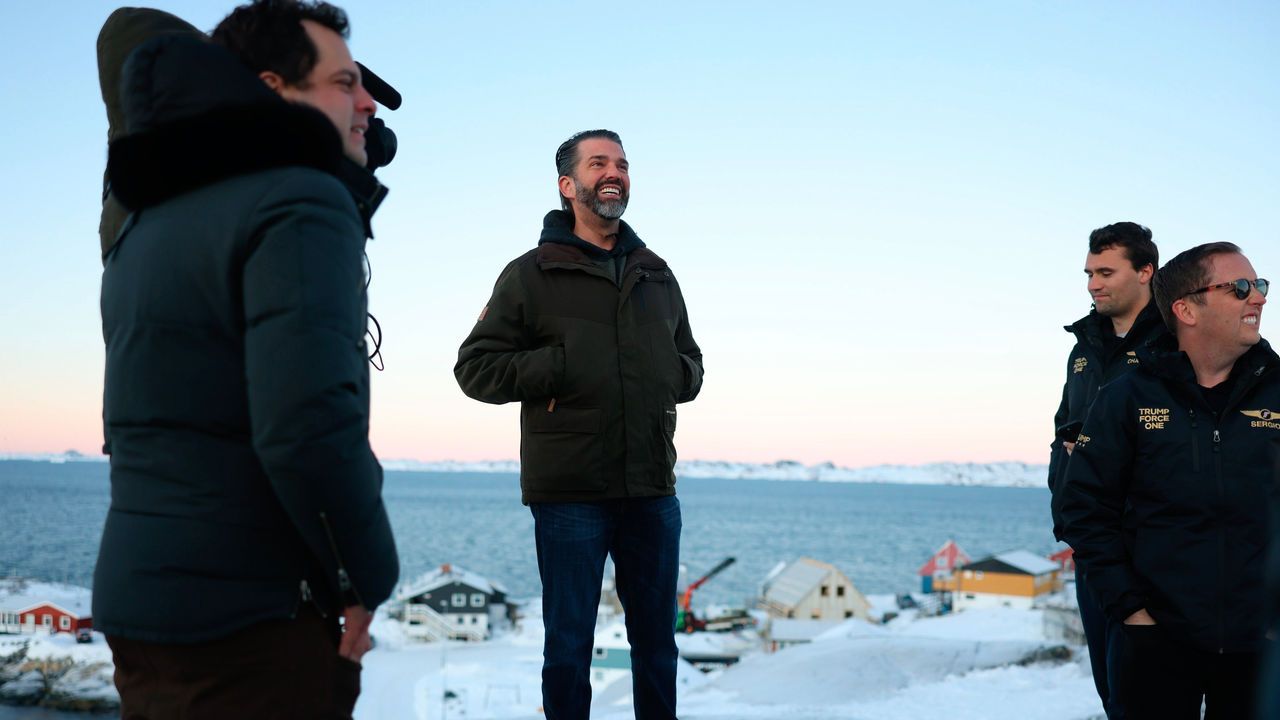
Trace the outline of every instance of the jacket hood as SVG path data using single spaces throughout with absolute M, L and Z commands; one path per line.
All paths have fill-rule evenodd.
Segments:
M 341 177 L 344 155 L 341 140 L 328 118 L 316 109 L 285 101 L 273 92 L 226 50 L 192 36 L 164 35 L 143 43 L 129 57 L 122 72 L 120 97 L 126 134 L 110 144 L 108 162 L 109 190 L 130 210 L 142 209 L 223 179 L 281 166 L 306 166 Z
M 538 245 L 553 243 L 578 247 L 590 258 L 595 259 L 615 258 L 645 247 L 645 243 L 639 238 L 626 222 L 620 220 L 618 238 L 613 249 L 606 251 L 580 238 L 573 233 L 574 221 L 573 215 L 562 210 L 553 210 L 544 217 L 544 225 Z

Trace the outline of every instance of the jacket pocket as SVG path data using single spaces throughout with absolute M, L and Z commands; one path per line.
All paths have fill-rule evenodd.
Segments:
M 521 462 L 522 485 L 526 491 L 541 493 L 602 492 L 606 484 L 601 471 L 603 412 L 597 408 L 577 408 L 526 402 L 524 409 Z

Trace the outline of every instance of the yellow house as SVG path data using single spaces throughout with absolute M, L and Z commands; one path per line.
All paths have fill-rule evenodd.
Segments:
M 950 576 L 934 581 L 934 591 L 951 591 L 955 610 L 979 607 L 1012 607 L 1030 609 L 1041 597 L 1061 589 L 1060 565 L 1023 549 L 996 555 L 959 567 Z

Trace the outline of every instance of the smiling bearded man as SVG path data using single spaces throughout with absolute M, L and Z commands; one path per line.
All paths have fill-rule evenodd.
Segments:
M 454 374 L 466 395 L 490 403 L 521 402 L 521 497 L 533 513 L 546 628 L 543 673 L 543 704 L 548 720 L 586 720 L 590 705 L 589 669 L 605 559 L 612 556 L 631 649 L 635 714 L 645 720 L 675 720 L 677 655 L 674 633 L 681 514 L 674 488 L 676 405 L 695 398 L 703 381 L 702 355 L 692 336 L 680 288 L 668 266 L 620 218 L 630 198 L 629 164 L 617 133 L 595 129 L 572 136 L 556 153 L 562 210 L 547 214 L 538 247 L 509 263 L 500 276 L 487 306 L 460 350 Z

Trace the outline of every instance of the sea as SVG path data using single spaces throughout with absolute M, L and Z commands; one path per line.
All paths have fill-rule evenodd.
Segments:
M 694 598 L 695 607 L 707 604 L 746 606 L 759 591 L 760 584 L 775 565 L 805 556 L 831 563 L 843 571 L 864 594 L 903 593 L 921 588 L 916 571 L 947 539 L 953 539 L 973 558 L 1022 548 L 1044 556 L 1060 548 L 1051 537 L 1048 489 L 696 478 L 682 478 L 676 483 L 683 516 L 681 562 L 686 568 L 685 582 L 696 580 L 728 556 L 736 562 L 700 588 Z M 540 593 L 530 511 L 520 503 L 518 480 L 515 474 L 387 471 L 383 495 L 397 541 L 403 580 L 410 580 L 447 562 L 501 583 L 513 599 L 536 597 Z M 0 461 L 0 576 L 13 575 L 90 587 L 97 548 L 110 496 L 108 466 L 102 462 L 66 462 Z
M 973 559 L 1019 548 L 1046 555 L 1059 548 L 1051 537 L 1047 489 L 1026 488 L 693 478 L 682 478 L 676 483 L 683 517 L 681 552 L 685 583 L 696 580 L 728 556 L 736 562 L 698 589 L 693 605 L 749 606 L 766 575 L 779 563 L 807 556 L 835 564 L 866 594 L 899 593 L 920 590 L 917 570 L 947 539 L 954 539 Z M 518 478 L 515 474 L 388 471 L 385 475 L 384 497 L 398 545 L 403 580 L 408 581 L 447 562 L 501 583 L 512 599 L 534 598 L 540 593 L 530 511 L 520 504 Z M 103 462 L 0 461 L 0 577 L 13 575 L 90 587 L 97 548 L 110 497 L 108 465 Z M 0 720 L 72 720 L 86 715 L 0 705 Z

